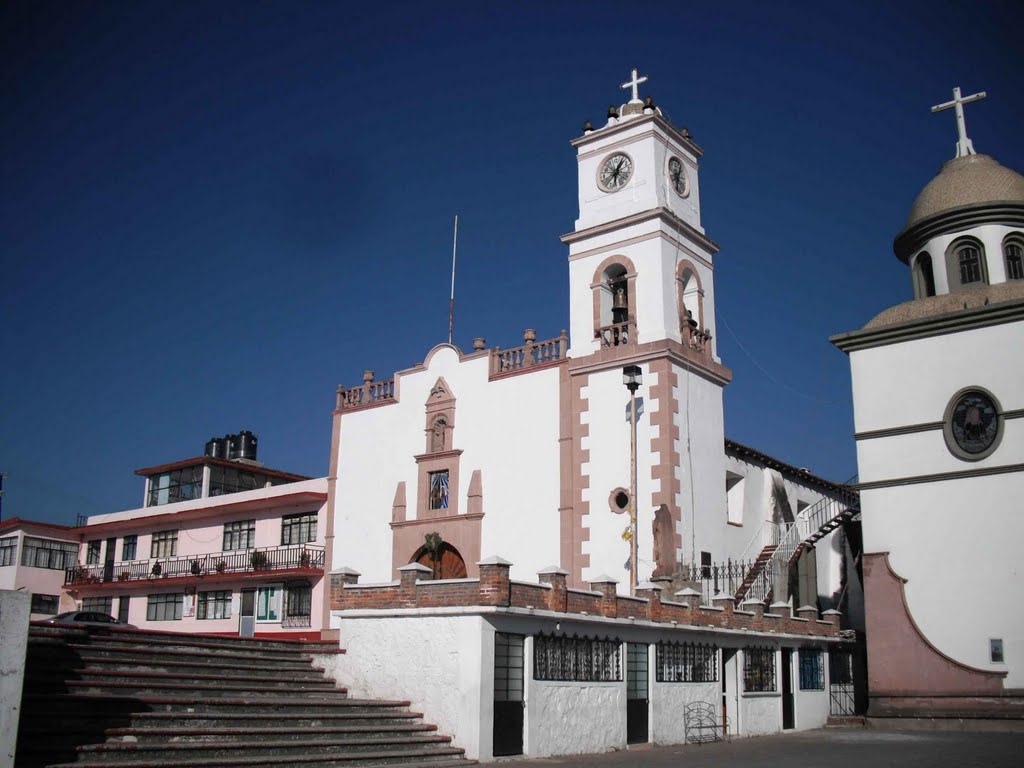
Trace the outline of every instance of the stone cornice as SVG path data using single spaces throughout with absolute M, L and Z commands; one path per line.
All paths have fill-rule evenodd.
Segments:
M 1024 203 L 1012 201 L 997 201 L 960 207 L 935 214 L 905 229 L 895 238 L 893 246 L 895 255 L 905 263 L 932 238 L 986 224 L 1003 224 L 1009 226 L 1024 226 Z
M 569 358 L 569 370 L 571 375 L 587 374 L 615 368 L 627 364 L 636 364 L 659 358 L 666 357 L 674 363 L 716 384 L 723 386 L 729 383 L 732 378 L 731 370 L 708 356 L 690 349 L 679 342 L 669 339 L 660 340 L 632 345 L 627 344 L 600 350 L 584 357 Z
M 926 318 L 834 335 L 829 338 L 830 342 L 845 353 L 881 346 L 1024 320 L 1024 299 L 957 311 Z
M 623 132 L 646 123 L 652 123 L 662 129 L 675 141 L 699 158 L 703 156 L 703 149 L 690 137 L 686 136 L 661 115 L 653 114 L 627 120 L 614 126 L 606 126 L 595 129 L 591 132 L 570 141 L 570 145 L 577 148 Z
M 709 253 L 714 254 L 721 249 L 716 243 L 664 207 L 659 207 L 628 216 L 562 235 L 560 239 L 563 243 L 569 245 L 616 230 L 653 220 L 658 219 L 675 229 L 678 233 L 687 237 L 704 247 Z

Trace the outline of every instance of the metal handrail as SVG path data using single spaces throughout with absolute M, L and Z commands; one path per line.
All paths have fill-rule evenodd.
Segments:
M 211 574 L 275 571 L 305 568 L 322 570 L 324 566 L 324 549 L 323 545 L 304 544 L 263 547 L 237 551 L 155 558 L 118 563 L 111 568 L 105 564 L 89 565 L 79 565 L 65 570 L 65 585 L 75 585 L 106 582 L 138 581 L 174 577 L 199 577 Z

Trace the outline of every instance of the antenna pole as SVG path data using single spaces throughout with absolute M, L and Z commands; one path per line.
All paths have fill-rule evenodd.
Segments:
M 451 285 L 449 309 L 448 344 L 452 344 L 453 333 L 454 311 L 454 298 L 457 248 L 458 224 L 458 216 L 456 213 L 454 223 L 453 251 L 452 264 Z

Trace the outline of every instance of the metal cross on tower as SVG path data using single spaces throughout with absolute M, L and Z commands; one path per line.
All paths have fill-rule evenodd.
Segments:
M 631 89 L 632 96 L 629 103 L 642 103 L 638 95 L 638 86 L 648 80 L 647 76 L 638 77 L 638 70 L 634 67 L 631 71 L 631 80 L 626 82 L 621 85 L 622 89 Z
M 984 91 L 962 98 L 960 88 L 956 86 L 953 90 L 953 100 L 931 107 L 932 113 L 952 108 L 955 110 L 958 134 L 957 157 L 964 157 L 968 155 L 976 154 L 971 141 L 967 135 L 963 108 L 964 104 L 983 99 L 987 96 Z

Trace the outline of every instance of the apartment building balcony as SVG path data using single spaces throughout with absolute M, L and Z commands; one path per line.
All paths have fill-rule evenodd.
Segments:
M 322 577 L 324 570 L 324 546 L 307 544 L 255 548 L 235 551 L 173 556 L 93 565 L 77 565 L 65 570 L 65 588 L 139 586 L 158 582 L 162 585 L 172 583 L 185 585 L 201 580 L 266 581 L 269 576 L 276 578 L 288 576 Z

